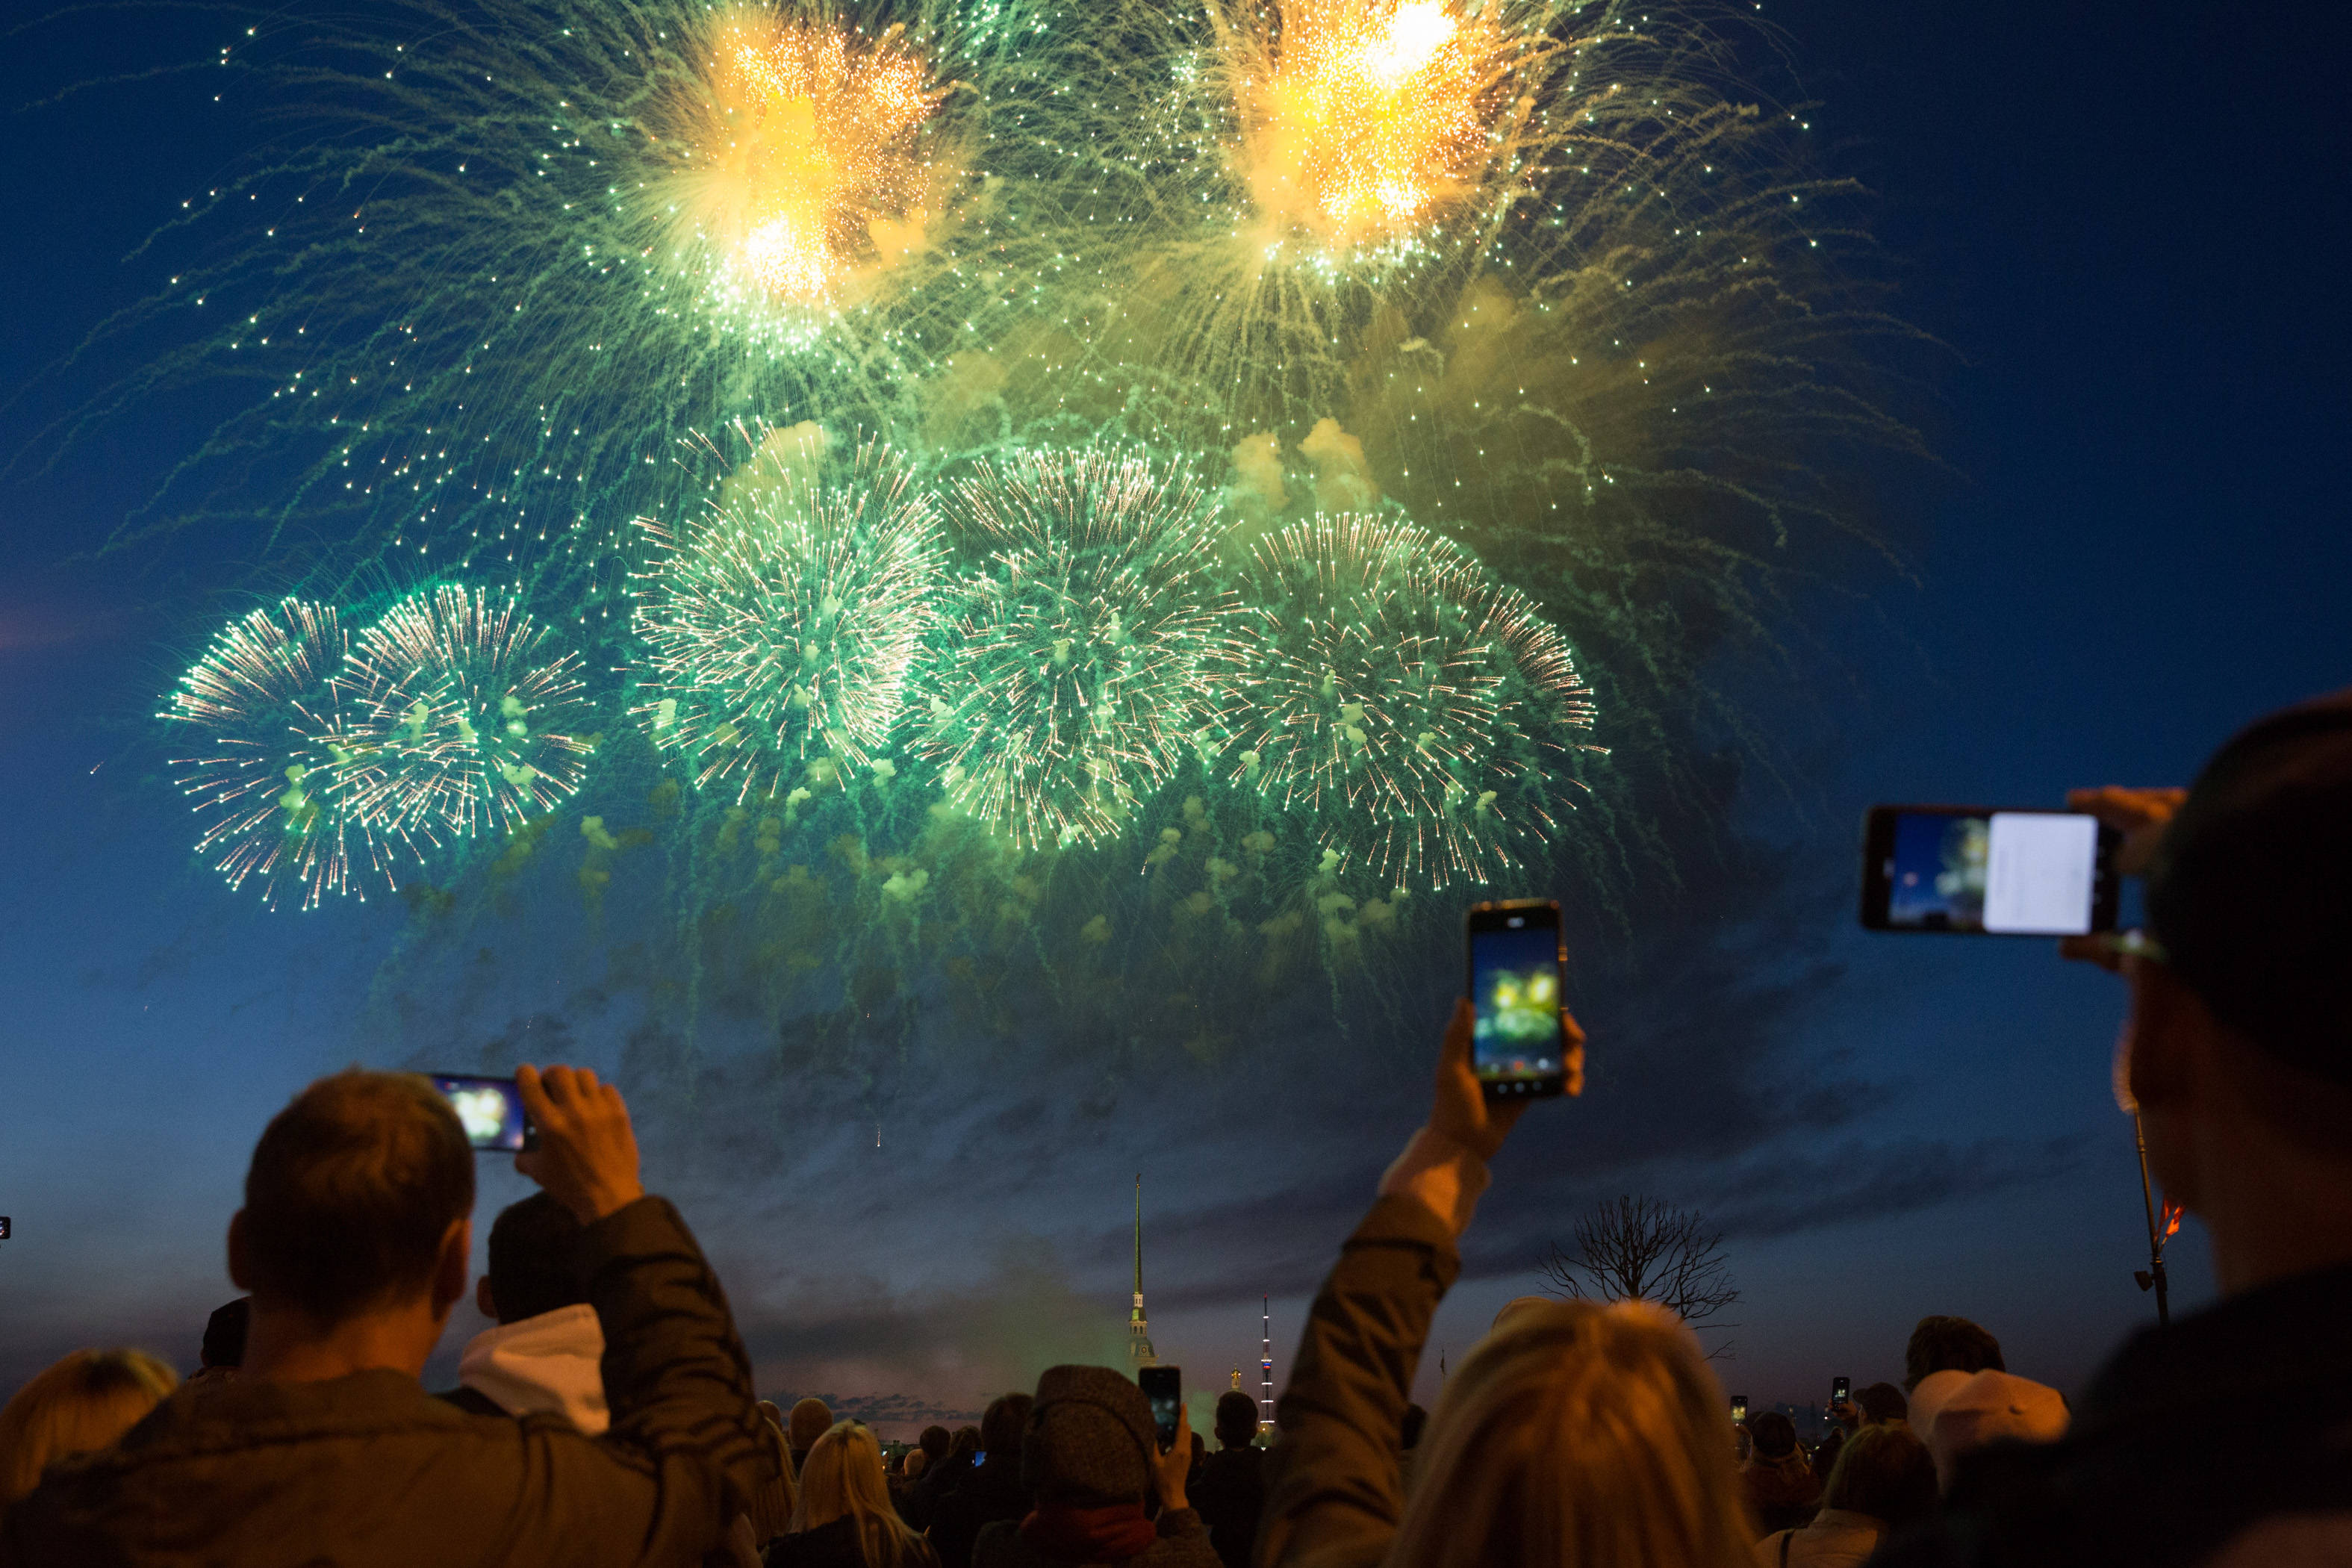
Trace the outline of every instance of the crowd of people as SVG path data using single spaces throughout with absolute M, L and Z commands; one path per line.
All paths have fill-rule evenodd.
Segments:
M 1410 1392 L 1494 1157 L 1528 1105 L 1486 1099 L 1472 1068 L 1466 1003 L 1444 1035 L 1429 1118 L 1388 1170 L 1312 1306 L 1268 1443 L 1244 1394 L 1219 1402 L 1213 1453 L 1181 1418 L 1169 1445 L 1134 1380 L 1104 1366 L 1058 1365 L 958 1431 L 935 1426 L 894 1461 L 870 1428 L 804 1399 L 788 1413 L 758 1398 L 724 1292 L 679 1214 L 646 1190 L 623 1098 L 586 1069 L 519 1070 L 539 1144 L 516 1163 L 542 1190 L 496 1217 L 474 1300 L 497 1323 L 465 1347 L 457 1388 L 431 1394 L 420 1377 L 468 1282 L 475 1159 L 451 1108 L 421 1078 L 352 1069 L 303 1089 L 261 1134 L 226 1246 L 240 1299 L 213 1315 L 193 1377 L 136 1350 L 80 1350 L 30 1380 L 0 1411 L 0 1568 L 38 1564 L 760 1564 L 801 1568 L 1244 1568 L 1595 1564 L 1619 1568 L 2124 1563 L 2246 1568 L 2352 1562 L 2352 1341 L 2341 1331 L 2352 1257 L 2352 693 L 2274 714 L 2229 742 L 2187 791 L 2089 791 L 2074 801 L 2125 833 L 2124 869 L 2146 876 L 2147 931 L 2132 942 L 2073 939 L 2066 951 L 2120 973 L 2130 993 L 2117 1074 L 2139 1110 L 2153 1174 L 2210 1233 L 2220 1303 L 2126 1343 L 2076 1402 L 2007 1369 L 1995 1337 L 1962 1318 L 1928 1317 L 1909 1336 L 1903 1384 L 1874 1384 L 1833 1409 L 1834 1431 L 1809 1451 L 1785 1414 L 1727 1423 L 1720 1388 L 1685 1324 L 1644 1301 L 1515 1300 L 1422 1412 Z

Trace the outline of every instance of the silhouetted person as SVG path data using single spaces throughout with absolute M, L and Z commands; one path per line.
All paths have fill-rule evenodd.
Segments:
M 251 1294 L 251 1331 L 238 1379 L 168 1399 L 114 1448 L 53 1468 L 40 1488 L 0 1517 L 0 1561 L 13 1565 L 202 1563 L 408 1568 L 419 1563 L 495 1563 L 512 1568 L 698 1563 L 724 1540 L 761 1477 L 748 1363 L 717 1282 L 675 1211 L 640 1186 L 636 1144 L 619 1093 L 586 1071 L 522 1068 L 519 1086 L 541 1144 L 515 1163 L 579 1218 L 592 1298 L 604 1330 L 611 1432 L 592 1440 L 562 1420 L 472 1415 L 424 1392 L 416 1379 L 466 1287 L 476 1157 L 450 1105 L 420 1077 L 353 1070 L 318 1080 L 272 1120 L 257 1143 L 228 1241 L 230 1277 Z
M 786 1424 L 795 1474 L 804 1467 L 807 1456 L 816 1441 L 835 1425 L 835 1417 L 824 1400 L 810 1395 L 796 1402 Z
M 498 1325 L 477 1335 L 462 1354 L 459 1388 L 441 1396 L 478 1414 L 523 1415 L 538 1411 L 562 1415 L 589 1436 L 602 1434 L 609 1425 L 601 1372 L 604 1339 L 579 1264 L 582 1227 L 572 1213 L 542 1191 L 507 1207 L 493 1223 L 487 1249 L 488 1269 L 476 1284 L 476 1305 Z
M 1180 1410 L 1176 1442 L 1168 1453 L 1160 1453 L 1150 1404 L 1134 1381 L 1107 1367 L 1066 1365 L 1048 1369 L 1039 1379 L 1023 1444 L 1023 1476 L 1034 1492 L 1034 1509 L 1017 1523 L 993 1522 L 982 1531 L 972 1556 L 974 1568 L 1056 1568 L 1070 1564 L 1138 1563 L 1142 1568 L 1220 1568 L 1202 1520 L 1188 1501 L 1184 1479 L 1190 1466 L 1189 1418 Z M 1156 1521 L 1146 1512 L 1146 1499 L 1156 1494 L 1160 1505 Z
M 1812 1517 L 1822 1489 L 1798 1442 L 1793 1423 L 1789 1416 L 1776 1410 L 1751 1415 L 1747 1423 L 1752 1444 L 1750 1455 L 1739 1470 L 1743 1492 L 1758 1528 L 1766 1532 L 1801 1527 Z
M 989 1405 L 979 1427 L 983 1459 L 951 1493 L 940 1500 L 932 1513 L 929 1536 L 943 1568 L 969 1568 L 979 1531 L 991 1522 L 1020 1521 L 1031 1510 L 1031 1493 L 1022 1479 L 1022 1440 L 1034 1402 L 1026 1393 L 1009 1393 Z
M 1216 1407 L 1214 1431 L 1220 1450 L 1205 1458 L 1195 1479 L 1188 1487 L 1188 1496 L 1209 1529 L 1213 1545 L 1225 1568 L 1248 1568 L 1264 1502 L 1263 1450 L 1254 1446 L 1259 1415 L 1258 1405 L 1245 1393 L 1232 1390 L 1221 1395 Z
M 1904 1391 L 1912 1408 L 1914 1425 L 1924 1441 L 1945 1398 L 1970 1374 L 1987 1370 L 2007 1371 L 1998 1341 L 1990 1332 L 1968 1319 L 1951 1316 L 1929 1316 L 1919 1321 L 1906 1344 Z
M 2131 993 L 2117 1075 L 2139 1110 L 2152 1177 L 2208 1229 L 2221 1300 L 2204 1311 L 2131 1338 L 2089 1384 L 2063 1439 L 2048 1447 L 1999 1443 L 1959 1459 L 1938 1527 L 1881 1548 L 1885 1564 L 2239 1565 L 2352 1561 L 2352 1474 L 2342 1439 L 2352 1394 L 2352 1339 L 2343 1329 L 2352 1289 L 2352 691 L 2270 716 L 2231 739 L 2208 763 L 2190 791 L 2081 791 L 2069 801 L 2126 832 L 2120 869 L 2147 871 L 2145 943 L 2069 939 L 2065 951 L 2119 970 Z
M 1926 1447 L 1904 1427 L 1875 1425 L 1863 1427 L 1849 1439 L 1828 1481 L 1818 1514 L 1805 1526 L 1769 1534 L 1756 1546 L 1758 1568 L 1861 1568 L 1886 1534 L 1919 1524 L 1933 1517 L 1937 1502 L 1936 1469 Z
M 240 1297 L 215 1309 L 210 1316 L 200 1345 L 200 1369 L 189 1381 L 191 1386 L 200 1386 L 233 1378 L 242 1365 L 249 1322 L 249 1298 Z

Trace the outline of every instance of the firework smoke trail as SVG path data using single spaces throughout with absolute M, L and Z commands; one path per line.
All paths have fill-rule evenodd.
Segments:
M 333 783 L 338 767 L 332 738 L 340 728 L 331 682 L 348 653 L 349 638 L 334 608 L 289 597 L 275 606 L 256 609 L 219 632 L 172 693 L 163 718 L 203 734 L 205 744 L 200 754 L 173 762 L 176 783 L 192 796 L 203 826 L 194 849 L 211 858 L 233 889 L 258 876 L 267 904 L 299 887 L 301 907 L 315 908 L 325 896 L 352 889 L 347 816 Z
M 352 754 L 336 782 L 352 820 L 373 834 L 420 840 L 436 846 L 518 827 L 551 809 L 580 789 L 592 743 L 576 732 L 590 721 L 579 653 L 553 648 L 551 634 L 509 597 L 497 602 L 482 589 L 445 585 L 404 598 L 361 635 L 335 684 L 354 721 L 343 743 Z
M 1594 707 L 1565 643 L 1524 595 L 1498 583 L 1451 542 L 1396 518 L 1338 515 L 1289 525 L 1258 545 L 1259 662 L 1239 688 L 1226 777 L 1307 818 L 1339 870 L 1366 874 L 1378 889 L 1437 889 L 1455 882 L 1487 883 L 1544 851 L 1571 792 L 1582 787 L 1570 766 L 1594 721 Z
M 1021 53 L 1038 24 L 1006 3 L 917 5 L 887 23 L 853 5 L 500 0 L 464 7 L 394 0 L 356 15 L 277 14 L 212 61 L 217 81 L 271 133 L 231 182 L 194 195 L 146 247 L 182 258 L 168 287 L 100 327 L 83 352 L 161 327 L 194 341 L 91 399 L 51 433 L 50 452 L 155 391 L 202 382 L 236 409 L 116 545 L 151 541 L 189 516 L 253 517 L 257 489 L 277 552 L 321 537 L 334 543 L 299 561 L 325 597 L 349 597 L 383 562 L 543 584 L 592 634 L 625 624 L 630 517 L 666 506 L 670 443 L 739 417 L 817 417 L 879 431 L 908 417 L 911 383 L 1029 300 L 1054 236 L 1031 218 L 1027 180 L 993 177 L 991 115 L 1037 89 Z
M 919 747 L 939 768 L 948 799 L 1026 849 L 1097 842 L 1118 834 L 1136 805 L 1160 789 L 1215 728 L 1214 679 L 1232 667 L 1242 610 L 1214 575 L 1220 518 L 1212 498 L 1187 469 L 1159 465 L 1140 455 L 1096 450 L 1017 452 L 981 463 L 953 488 L 959 519 L 982 543 L 987 561 L 959 590 L 960 603 L 919 688 Z
M 929 501 L 887 449 L 872 445 L 823 471 L 822 437 L 804 429 L 737 431 L 750 456 L 709 502 L 706 513 L 677 531 L 644 521 L 663 552 L 646 576 L 635 618 L 651 669 L 635 710 L 660 749 L 684 757 L 697 787 L 726 786 L 737 800 L 805 800 L 793 781 L 812 760 L 833 759 L 863 768 L 880 759 L 904 710 L 907 672 L 934 619 L 941 574 L 940 540 Z

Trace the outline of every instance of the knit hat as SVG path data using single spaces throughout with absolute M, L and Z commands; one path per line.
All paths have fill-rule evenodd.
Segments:
M 1119 1502 L 1142 1498 L 1150 1490 L 1158 1451 L 1157 1434 L 1149 1402 L 1137 1384 L 1109 1367 L 1061 1364 L 1041 1374 L 1023 1445 L 1022 1484 L 1034 1494 L 1103 1503 Z
M 1941 1486 L 1949 1489 L 1957 1458 L 1968 1452 L 2004 1438 L 2047 1444 L 2063 1436 L 2069 1424 L 2069 1413 L 2063 1398 L 2053 1388 L 2002 1372 L 1988 1370 L 1971 1374 L 1942 1402 L 1927 1439 Z

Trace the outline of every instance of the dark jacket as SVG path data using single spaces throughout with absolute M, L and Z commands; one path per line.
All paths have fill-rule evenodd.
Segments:
M 1150 1547 L 1136 1557 L 1121 1560 L 1116 1568 L 1221 1568 L 1199 1513 L 1189 1508 L 1161 1514 L 1157 1522 L 1158 1536 Z M 1065 1561 L 1041 1553 L 1020 1536 L 1018 1521 L 993 1522 L 982 1529 L 972 1554 L 973 1568 L 1076 1568 Z
M 2167 1336 L 2150 1329 L 2133 1337 L 2099 1373 L 2075 1410 L 2069 1436 L 2053 1446 L 1999 1445 L 1963 1458 L 1938 1523 L 1891 1541 L 1872 1562 L 1894 1568 L 2060 1564 L 2173 1568 L 2200 1563 L 2260 1520 L 2333 1514 L 2340 1551 L 2352 1519 L 2352 1339 L 2343 1331 L 2352 1268 L 2325 1270 L 2238 1295 L 2174 1325 Z
M 697 1563 L 720 1544 L 759 1481 L 761 1464 L 750 1371 L 722 1291 L 680 1218 L 664 1200 L 646 1197 L 584 1230 L 590 1293 L 608 1341 L 603 1371 L 613 1410 L 610 1434 L 591 1440 L 557 1415 L 478 1417 L 425 1393 L 411 1376 L 379 1369 L 313 1384 L 241 1379 L 168 1399 L 110 1450 L 67 1461 L 0 1520 L 0 1561 L 10 1568 L 233 1564 L 243 1568 L 333 1563 L 338 1568 L 515 1568 Z
M 937 1500 L 932 1510 L 929 1538 L 943 1568 L 971 1568 L 973 1550 L 982 1528 L 997 1521 L 1018 1522 L 1031 1509 L 1030 1494 L 1021 1484 L 1021 1454 L 1016 1450 L 992 1451 L 982 1464 L 968 1471 L 957 1488 Z
M 1225 1568 L 1248 1568 L 1265 1499 L 1264 1468 L 1265 1450 L 1247 1447 L 1223 1449 L 1204 1458 L 1196 1479 L 1187 1485 L 1187 1497 L 1209 1528 L 1213 1544 Z
M 769 1547 L 764 1559 L 766 1568 L 867 1568 L 855 1518 L 846 1516 L 808 1531 L 779 1536 Z M 900 1568 L 919 1568 L 937 1562 L 929 1545 L 918 1541 L 916 1552 L 903 1563 Z
M 1402 1520 L 1403 1495 L 1399 1442 L 1410 1388 L 1436 1306 L 1460 1269 L 1458 1254 L 1449 1227 L 1422 1203 L 1401 1195 L 1379 1200 L 1343 1247 L 1341 1257 L 1317 1297 L 1276 1413 L 1277 1436 L 1264 1463 L 1265 1500 L 1255 1561 L 1267 1568 L 1314 1559 L 1318 1568 L 1369 1568 L 1383 1560 Z

